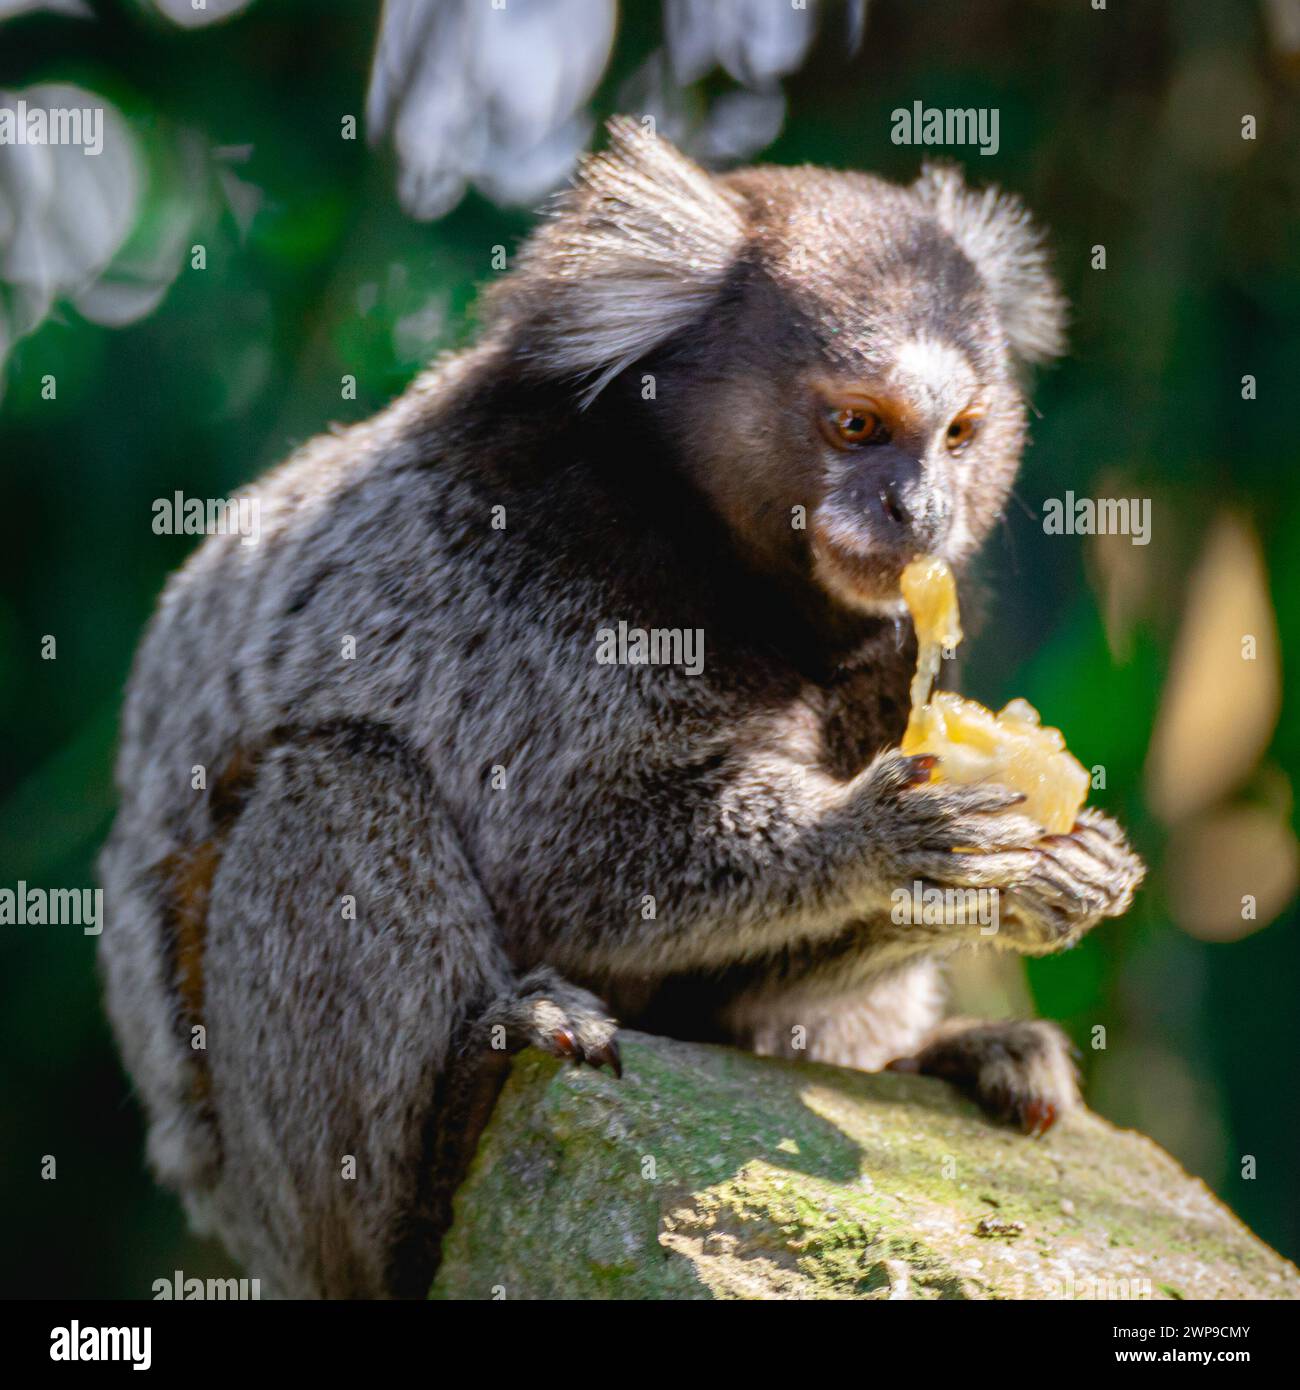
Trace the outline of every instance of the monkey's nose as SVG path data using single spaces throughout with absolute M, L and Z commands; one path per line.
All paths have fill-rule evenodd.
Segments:
M 912 539 L 923 506 L 918 507 L 922 481 L 919 461 L 895 446 L 885 445 L 865 451 L 850 484 L 851 502 L 874 537 L 887 544 L 902 546 Z
M 878 499 L 880 512 L 884 519 L 892 525 L 900 527 L 910 527 L 913 519 L 910 510 L 901 495 L 901 491 L 896 484 L 888 483 L 880 490 Z

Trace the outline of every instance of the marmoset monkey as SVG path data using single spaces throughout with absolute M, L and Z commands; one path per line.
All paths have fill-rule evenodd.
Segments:
M 620 121 L 488 298 L 477 345 L 441 361 L 375 419 L 315 440 L 259 485 L 261 540 L 211 536 L 167 587 L 131 674 L 118 772 L 122 806 L 101 863 L 108 915 L 101 955 L 113 1025 L 149 1116 L 149 1159 L 201 1229 L 212 1230 L 276 1293 L 300 1296 L 421 1295 L 428 1286 L 453 1190 L 514 1051 L 527 1046 L 618 1070 L 614 1023 L 876 1069 L 894 1060 L 963 1083 L 995 1116 L 1040 1130 L 1076 1096 L 1065 1042 L 1048 1023 L 941 1024 L 936 961 L 980 940 L 1031 955 L 1057 950 L 1126 908 L 1143 869 L 1112 820 L 1086 810 L 1071 834 L 1046 839 L 1006 788 L 927 783 L 927 762 L 899 754 L 916 647 L 899 596 L 900 569 L 917 554 L 941 555 L 961 574 L 1003 508 L 1025 438 L 1019 369 L 1060 351 L 1064 307 L 1027 214 L 1009 197 L 967 191 L 955 170 L 928 170 L 909 188 L 855 173 L 763 166 L 714 177 L 632 122 Z M 1000 889 L 1000 930 L 893 921 L 892 893 L 913 884 Z M 611 661 L 665 630 L 690 637 L 703 661 Z

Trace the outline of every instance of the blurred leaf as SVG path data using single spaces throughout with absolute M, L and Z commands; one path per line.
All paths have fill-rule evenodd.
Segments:
M 1275 813 L 1260 807 L 1238 807 L 1212 811 L 1177 825 L 1171 836 L 1166 862 L 1170 902 L 1175 920 L 1193 936 L 1212 941 L 1235 941 L 1276 920 L 1295 895 L 1300 854 L 1292 828 Z M 1249 916 L 1244 905 L 1249 898 Z
M 1148 759 L 1146 781 L 1148 803 L 1165 821 L 1174 821 L 1202 809 L 1239 785 L 1267 747 L 1280 711 L 1280 668 L 1277 631 L 1258 541 L 1251 527 L 1242 518 L 1224 513 L 1216 523 L 1190 583 L 1183 620 Z

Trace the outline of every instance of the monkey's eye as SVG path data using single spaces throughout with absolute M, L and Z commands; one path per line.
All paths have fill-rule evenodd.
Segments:
M 888 437 L 888 432 L 879 414 L 867 402 L 849 402 L 829 407 L 823 416 L 823 430 L 830 442 L 841 448 L 850 448 L 867 444 L 884 442 Z
M 945 433 L 945 446 L 949 452 L 956 453 L 966 448 L 976 435 L 983 417 L 983 411 L 977 408 L 972 408 L 958 414 L 950 423 Z

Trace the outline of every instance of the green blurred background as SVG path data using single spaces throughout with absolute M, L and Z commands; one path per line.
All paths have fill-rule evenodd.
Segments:
M 1284 1254 L 1300 1256 L 1300 1134 L 1293 1069 L 1300 1037 L 1300 947 L 1295 900 L 1300 488 L 1295 425 L 1300 295 L 1300 17 L 1290 0 L 1172 0 L 1091 10 L 1089 0 L 876 0 L 854 44 L 853 14 L 824 8 L 811 47 L 784 81 L 785 123 L 760 158 L 861 168 L 909 180 L 926 154 L 957 158 L 973 182 L 996 181 L 1021 194 L 1046 225 L 1074 312 L 1070 355 L 1035 383 L 1033 443 L 1006 524 L 985 559 L 994 598 L 969 660 L 966 688 L 990 704 L 1024 694 L 1107 779 L 1093 799 L 1125 821 L 1154 871 L 1129 918 L 1100 928 L 1068 956 L 1031 963 L 970 961 L 957 970 L 961 1002 L 985 1010 L 1034 1008 L 1065 1023 L 1080 1046 L 1091 1104 L 1114 1121 L 1150 1132 Z M 0 19 L 0 90 L 69 81 L 107 98 L 124 115 L 146 170 L 130 239 L 113 262 L 139 301 L 121 328 L 90 322 L 65 293 L 34 317 L 0 273 L 0 322 L 14 339 L 0 373 L 0 460 L 6 540 L 0 555 L 0 692 L 7 730 L 0 793 L 0 885 L 84 886 L 111 818 L 114 723 L 132 650 L 164 579 L 195 543 L 151 531 L 155 497 L 228 495 L 329 422 L 361 419 L 399 392 L 434 351 L 465 341 L 475 285 L 492 278 L 492 247 L 514 248 L 532 218 L 472 192 L 442 219 L 421 222 L 401 207 L 391 148 L 366 142 L 363 112 L 380 8 L 341 0 L 252 4 L 223 23 L 188 31 L 142 2 L 89 5 L 93 18 L 34 12 Z M 142 1170 L 142 1125 L 100 1010 L 92 940 L 70 928 L 4 926 L 0 1020 L 6 1279 L 13 1295 L 147 1296 L 156 1277 L 228 1272 L 222 1252 L 187 1235 L 177 1206 Z M 889 112 L 914 102 L 1001 110 L 999 153 L 894 146 Z M 1037 511 L 1066 493 L 1151 499 L 1152 543 L 1044 536 Z M 588 108 L 599 117 L 620 108 L 664 38 L 659 4 L 623 5 L 608 64 Z M 716 67 L 679 95 L 688 123 L 739 87 Z M 0 182 L 0 247 L 15 210 Z M 41 1180 L 44 1154 L 57 1157 L 57 1180 Z M 356 400 L 340 398 L 343 375 L 356 375 Z M 41 659 L 44 636 L 57 637 L 57 660 Z M 192 269 L 190 246 L 206 247 L 206 268 Z M 340 138 L 349 113 L 364 138 Z

